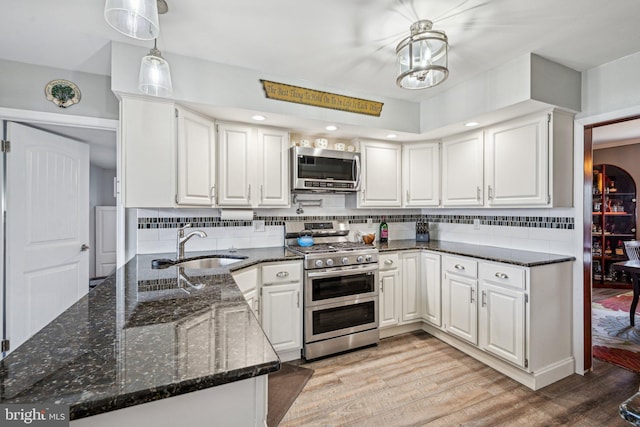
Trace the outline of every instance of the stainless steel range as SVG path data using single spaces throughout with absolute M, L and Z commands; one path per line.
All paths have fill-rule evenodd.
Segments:
M 337 221 L 298 221 L 285 223 L 285 240 L 289 249 L 304 255 L 304 281 L 303 285 L 304 303 L 304 358 L 309 360 L 379 342 L 378 319 L 378 250 L 373 246 L 361 242 L 348 242 L 349 230 L 348 223 Z M 299 236 L 312 236 L 315 243 L 311 246 L 301 246 L 296 242 Z

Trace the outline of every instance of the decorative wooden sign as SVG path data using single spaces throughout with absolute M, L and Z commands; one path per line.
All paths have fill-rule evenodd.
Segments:
M 274 82 L 263 80 L 261 79 L 266 98 L 326 108 L 379 117 L 384 103 L 330 93 Z

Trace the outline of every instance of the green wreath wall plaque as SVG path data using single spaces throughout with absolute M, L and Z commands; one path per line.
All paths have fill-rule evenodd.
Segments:
M 62 79 L 50 81 L 45 87 L 46 98 L 61 108 L 66 108 L 80 102 L 81 96 L 80 90 L 73 82 Z

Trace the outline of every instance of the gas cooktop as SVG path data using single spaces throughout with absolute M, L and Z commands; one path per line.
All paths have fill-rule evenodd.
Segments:
M 375 250 L 376 248 L 372 245 L 367 245 L 363 243 L 351 242 L 335 242 L 331 243 L 322 243 L 304 247 L 297 245 L 291 245 L 287 247 L 292 250 L 302 254 L 321 253 L 328 253 L 348 251 L 352 251 Z

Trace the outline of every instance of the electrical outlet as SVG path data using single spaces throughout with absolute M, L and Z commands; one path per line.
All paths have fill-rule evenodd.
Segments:
M 371 228 L 372 226 L 372 218 L 367 218 L 367 224 L 368 228 Z
M 252 223 L 254 233 L 255 232 L 264 232 L 265 230 L 265 221 L 261 220 L 254 220 Z
M 474 219 L 473 223 L 474 229 L 475 230 L 479 230 L 480 228 L 480 220 L 478 219 Z

